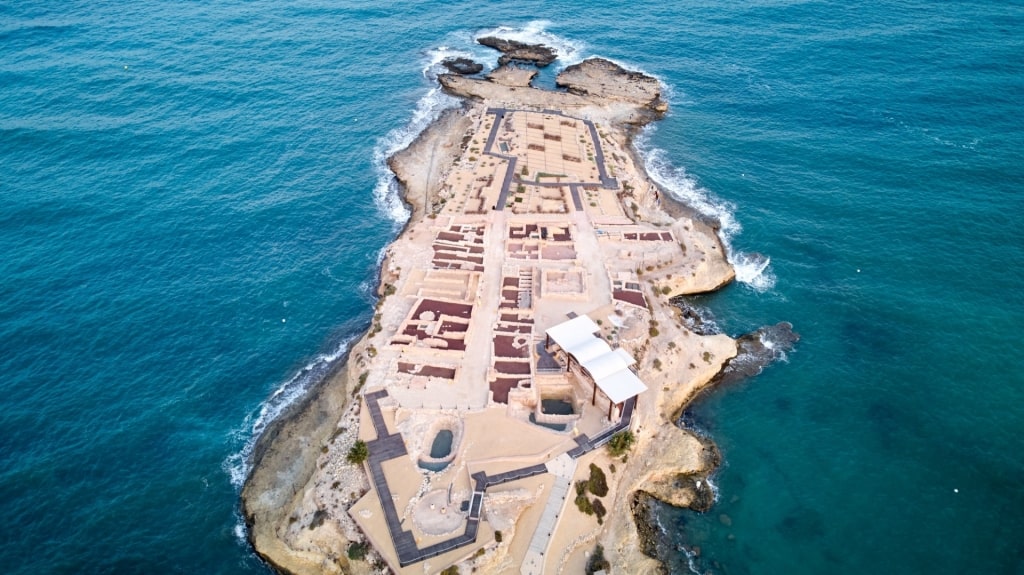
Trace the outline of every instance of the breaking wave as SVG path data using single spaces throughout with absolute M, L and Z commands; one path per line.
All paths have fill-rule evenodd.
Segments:
M 775 286 L 776 278 L 770 268 L 770 258 L 761 254 L 738 252 L 732 246 L 732 239 L 743 229 L 734 214 L 735 205 L 715 197 L 711 192 L 701 186 L 681 167 L 674 166 L 668 158 L 665 150 L 655 147 L 651 142 L 651 135 L 655 129 L 653 125 L 647 125 L 634 142 L 648 174 L 658 185 L 678 200 L 694 209 L 702 215 L 716 220 L 720 224 L 719 234 L 726 249 L 727 260 L 734 266 L 737 281 L 759 292 L 766 292 Z
M 546 20 L 534 20 L 522 27 L 500 26 L 496 28 L 481 30 L 473 34 L 474 43 L 477 38 L 490 36 L 532 44 L 543 44 L 556 50 L 558 58 L 553 64 L 559 68 L 581 62 L 584 58 L 585 43 L 575 40 L 571 40 L 546 31 L 551 22 Z
M 728 254 L 730 262 L 734 267 L 737 281 L 745 284 L 759 292 L 764 292 L 773 288 L 776 283 L 776 277 L 770 268 L 770 258 L 761 254 L 755 253 L 734 252 L 730 249 Z
M 239 491 L 252 469 L 252 457 L 257 441 L 269 424 L 280 416 L 296 401 L 304 396 L 310 387 L 324 378 L 336 361 L 343 357 L 357 336 L 350 336 L 341 342 L 333 352 L 319 355 L 276 389 L 267 400 L 261 403 L 257 412 L 247 416 L 241 428 L 232 434 L 234 440 L 244 441 L 242 448 L 237 452 L 228 456 L 222 464 L 222 469 L 228 474 L 231 484 Z M 246 544 L 246 526 L 241 513 L 236 510 L 236 521 L 232 531 L 238 541 L 242 544 Z
M 374 193 L 375 202 L 380 210 L 394 223 L 396 228 L 406 222 L 411 215 L 401 198 L 401 192 L 399 183 L 387 164 L 387 160 L 396 153 L 409 146 L 419 134 L 441 115 L 444 110 L 459 106 L 459 101 L 443 92 L 440 87 L 433 87 L 418 102 L 411 118 L 404 127 L 393 130 L 378 141 L 373 150 L 373 164 L 377 177 Z M 424 74 L 430 74 L 430 69 L 437 64 L 431 63 L 424 68 Z
M 251 469 L 251 456 L 257 440 L 269 423 L 276 419 L 293 403 L 304 395 L 311 385 L 321 381 L 336 361 L 344 356 L 356 336 L 351 336 L 342 341 L 333 352 L 319 355 L 276 389 L 260 406 L 257 412 L 246 417 L 242 427 L 234 433 L 235 438 L 244 439 L 245 443 L 240 451 L 231 455 L 224 461 L 223 468 L 229 474 L 231 484 L 240 489 Z

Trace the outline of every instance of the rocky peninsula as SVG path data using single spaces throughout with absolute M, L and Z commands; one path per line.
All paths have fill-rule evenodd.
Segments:
M 380 274 L 379 298 L 372 325 L 330 377 L 264 431 L 253 454 L 253 469 L 242 491 L 242 507 L 253 547 L 273 568 L 286 573 L 371 573 L 386 568 L 402 573 L 437 573 L 453 565 L 483 573 L 578 573 L 603 566 L 596 548 L 613 571 L 656 574 L 664 568 L 651 555 L 645 503 L 652 497 L 673 505 L 706 508 L 713 498 L 705 477 L 719 462 L 712 444 L 675 425 L 682 408 L 737 354 L 737 342 L 724 335 L 692 331 L 671 298 L 716 290 L 735 278 L 714 225 L 666 196 L 644 172 L 630 145 L 636 130 L 666 112 L 658 80 L 596 57 L 568 67 L 557 76 L 558 91 L 535 88 L 531 66 L 550 64 L 548 48 L 495 43 L 504 53 L 502 65 L 483 78 L 450 73 L 437 78 L 446 92 L 462 99 L 462 107 L 445 113 L 390 162 L 413 214 L 401 235 L 388 247 Z

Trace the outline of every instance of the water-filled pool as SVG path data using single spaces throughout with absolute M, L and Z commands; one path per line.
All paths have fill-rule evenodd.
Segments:
M 572 403 L 564 399 L 542 399 L 541 411 L 543 414 L 554 415 L 570 415 L 574 414 L 574 411 Z
M 430 452 L 430 457 L 433 459 L 439 459 L 447 457 L 451 452 L 453 437 L 453 432 L 447 429 L 443 429 L 438 432 L 433 441 Z

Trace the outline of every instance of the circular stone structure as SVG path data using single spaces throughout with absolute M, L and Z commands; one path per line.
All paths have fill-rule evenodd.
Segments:
M 430 535 L 445 535 L 453 532 L 462 527 L 465 517 L 459 510 L 457 505 L 449 505 L 447 499 L 447 490 L 439 489 L 430 492 L 423 496 L 416 505 L 413 515 L 416 526 L 424 533 Z
M 418 465 L 421 470 L 436 472 L 444 470 L 456 457 L 461 441 L 463 429 L 461 420 L 457 416 L 447 415 L 441 415 L 436 418 L 422 438 L 419 450 Z M 442 432 L 445 436 L 441 442 Z

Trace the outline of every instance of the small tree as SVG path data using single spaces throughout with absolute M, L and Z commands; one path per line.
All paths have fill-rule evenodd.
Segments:
M 613 457 L 622 457 L 629 451 L 635 441 L 635 437 L 630 430 L 625 430 L 614 435 L 607 444 L 608 453 Z
M 593 511 L 596 517 L 599 524 L 603 524 L 603 517 L 606 515 L 607 511 L 600 499 L 595 498 L 591 503 Z
M 350 449 L 346 457 L 347 461 L 353 464 L 359 465 L 366 461 L 369 456 L 369 452 L 366 442 L 358 439 Z
M 587 515 L 594 515 L 594 510 L 591 502 L 585 493 L 577 496 L 574 501 L 575 504 L 581 512 Z
M 368 551 L 368 545 L 361 542 L 352 542 L 347 550 L 347 555 L 350 560 L 364 560 Z
M 611 568 L 610 563 L 604 556 L 604 548 L 598 543 L 586 566 L 585 571 L 586 575 L 592 575 L 597 572 L 603 570 L 607 571 Z
M 590 492 L 599 497 L 607 496 L 608 488 L 606 477 L 602 469 L 592 462 L 589 467 L 590 473 L 589 479 L 587 483 L 587 487 Z

